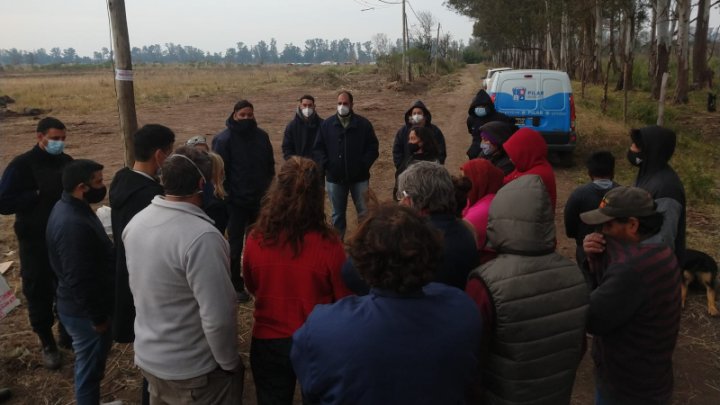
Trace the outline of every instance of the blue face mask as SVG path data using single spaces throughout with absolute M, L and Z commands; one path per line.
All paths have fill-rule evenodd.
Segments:
M 45 148 L 46 152 L 47 152 L 52 155 L 61 155 L 64 149 L 64 141 L 56 140 L 48 140 L 48 143 Z
M 479 117 L 483 117 L 487 115 L 487 111 L 486 108 L 482 107 L 476 107 L 474 110 L 475 115 Z

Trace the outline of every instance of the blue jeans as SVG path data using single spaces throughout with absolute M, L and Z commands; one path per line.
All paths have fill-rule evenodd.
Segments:
M 75 380 L 75 397 L 78 405 L 98 405 L 100 401 L 100 385 L 105 369 L 106 359 L 112 343 L 112 335 L 109 329 L 103 334 L 99 334 L 94 330 L 92 321 L 88 318 L 68 316 L 59 313 L 60 318 L 73 340 L 73 347 L 75 354 L 74 376 Z
M 332 207 L 332 219 L 333 225 L 338 231 L 343 239 L 347 227 L 346 216 L 348 194 L 351 194 L 356 210 L 358 218 L 362 217 L 366 213 L 367 209 L 365 198 L 369 187 L 369 182 L 365 181 L 348 184 L 339 184 L 326 181 L 326 187 Z

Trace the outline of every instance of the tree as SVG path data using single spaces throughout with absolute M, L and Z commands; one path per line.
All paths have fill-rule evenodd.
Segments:
M 432 13 L 426 11 L 422 11 L 417 14 L 418 20 L 418 25 L 414 33 L 415 38 L 413 46 L 429 52 L 432 48 L 433 38 L 433 29 L 436 24 L 436 20 Z
M 63 60 L 68 63 L 70 63 L 75 62 L 78 57 L 75 49 L 71 47 L 64 50 L 63 51 Z
M 689 60 L 689 24 L 691 9 L 691 0 L 677 0 L 678 29 L 677 40 L 677 67 L 678 71 L 675 92 L 673 100 L 675 104 L 684 104 L 688 103 Z
M 656 36 L 657 46 L 655 68 L 654 78 L 652 92 L 653 99 L 659 99 L 662 79 L 663 74 L 668 72 L 669 60 L 670 35 L 669 22 L 670 17 L 669 13 L 670 5 L 670 0 L 656 0 L 655 8 L 656 10 Z
M 264 40 L 260 40 L 258 44 L 252 47 L 252 52 L 255 63 L 262 65 L 267 61 L 269 54 L 269 48 L 267 44 Z
M 695 88 L 701 88 L 707 82 L 709 86 L 707 55 L 707 49 L 711 0 L 698 0 L 696 23 L 693 50 L 693 83 Z
M 374 47 L 375 49 L 375 57 L 386 55 L 390 53 L 390 42 L 387 35 L 383 33 L 378 33 L 373 36 Z
M 303 61 L 303 56 L 302 51 L 299 47 L 294 45 L 291 42 L 290 44 L 286 44 L 280 56 L 280 61 L 286 63 L 297 63 Z
M 279 55 L 277 46 L 277 42 L 275 38 L 271 38 L 270 44 L 268 52 L 268 62 L 273 64 L 278 63 L 279 59 Z

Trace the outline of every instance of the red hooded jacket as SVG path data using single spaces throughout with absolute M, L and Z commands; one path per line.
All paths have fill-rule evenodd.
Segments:
M 524 127 L 515 132 L 503 146 L 507 154 L 515 166 L 515 170 L 508 174 L 504 179 L 504 185 L 524 175 L 533 174 L 540 176 L 549 194 L 553 209 L 555 209 L 557 196 L 556 189 L 556 183 L 553 169 L 547 159 L 547 145 L 544 139 L 539 132 L 530 128 Z

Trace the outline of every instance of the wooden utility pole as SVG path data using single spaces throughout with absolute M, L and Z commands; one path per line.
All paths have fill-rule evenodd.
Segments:
M 403 40 L 402 72 L 402 81 L 406 83 L 410 83 L 410 70 L 409 57 L 407 53 L 409 46 L 409 42 L 407 26 L 406 5 L 406 1 L 402 0 L 402 18 Z
M 440 51 L 439 44 L 440 24 L 441 23 L 438 23 L 438 25 L 436 37 L 435 51 L 434 66 L 434 73 L 437 74 L 438 69 L 438 65 L 439 49 Z
M 132 136 L 137 131 L 137 122 L 134 95 L 132 64 L 124 0 L 108 0 L 108 8 L 110 16 L 114 51 L 115 80 L 120 126 L 122 131 L 125 163 L 126 167 L 132 167 L 134 163 L 134 152 Z

